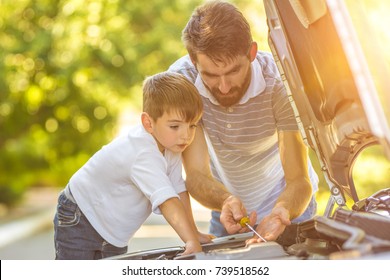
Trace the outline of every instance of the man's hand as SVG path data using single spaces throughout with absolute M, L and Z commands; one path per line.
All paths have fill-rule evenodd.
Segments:
M 268 241 L 272 241 L 276 240 L 279 236 L 285 230 L 286 226 L 291 224 L 289 217 L 289 213 L 287 209 L 283 207 L 275 207 L 270 214 L 265 217 L 256 228 L 256 231 Z M 261 239 L 255 236 L 247 241 L 246 244 L 249 244 L 263 242 Z
M 235 197 L 236 196 L 231 195 L 223 202 L 220 220 L 222 224 L 226 230 L 229 234 L 242 233 L 250 230 L 246 227 L 242 228 L 239 222 L 244 216 L 248 216 L 246 210 L 239 198 Z M 250 225 L 255 225 L 257 217 L 256 212 L 252 212 L 249 217 L 250 219 Z

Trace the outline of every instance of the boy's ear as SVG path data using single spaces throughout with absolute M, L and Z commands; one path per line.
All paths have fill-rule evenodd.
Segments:
M 152 120 L 150 116 L 145 112 L 144 111 L 141 115 L 141 121 L 143 126 L 147 132 L 152 133 L 153 131 L 152 124 Z

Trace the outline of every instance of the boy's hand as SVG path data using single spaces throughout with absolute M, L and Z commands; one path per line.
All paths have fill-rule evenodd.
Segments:
M 215 238 L 215 236 L 211 234 L 207 234 L 199 232 L 198 233 L 198 238 L 200 243 L 203 244 L 210 243 L 213 241 L 211 240 Z
M 191 240 L 187 242 L 186 241 L 185 250 L 182 254 L 183 255 L 187 255 L 199 252 L 202 252 L 202 248 L 198 240 Z

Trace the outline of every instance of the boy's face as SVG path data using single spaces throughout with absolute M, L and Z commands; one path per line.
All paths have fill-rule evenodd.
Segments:
M 197 122 L 187 122 L 177 111 L 173 110 L 169 113 L 165 112 L 161 117 L 154 121 L 150 117 L 151 126 L 149 131 L 157 141 L 159 149 L 162 153 L 166 149 L 167 149 L 173 152 L 183 152 L 186 147 L 190 145 L 194 138 Z

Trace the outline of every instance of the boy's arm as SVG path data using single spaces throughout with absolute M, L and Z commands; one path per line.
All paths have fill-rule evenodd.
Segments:
M 213 235 L 205 234 L 199 232 L 195 223 L 192 210 L 190 199 L 189 195 L 187 191 L 180 193 L 179 196 L 182 203 L 187 214 L 188 220 L 190 223 L 194 231 L 198 233 L 200 243 L 209 243 L 214 237 Z
M 186 248 L 183 254 L 189 254 L 203 251 L 198 240 L 197 232 L 194 228 L 194 225 L 192 225 L 184 207 L 182 202 L 177 198 L 174 197 L 167 200 L 159 206 L 160 210 L 167 221 L 173 228 L 186 245 Z

